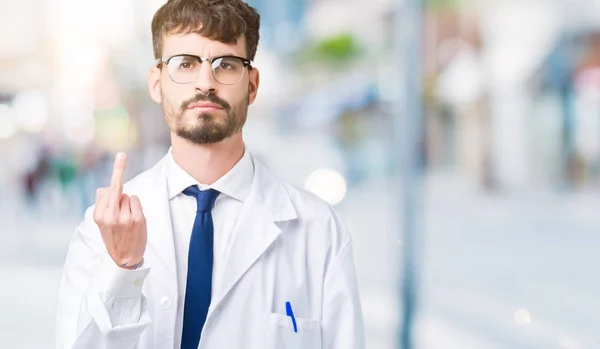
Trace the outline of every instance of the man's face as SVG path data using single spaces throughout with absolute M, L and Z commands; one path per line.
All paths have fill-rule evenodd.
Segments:
M 167 124 L 170 130 L 180 137 L 197 144 L 210 144 L 220 142 L 240 132 L 246 121 L 248 106 L 254 102 L 258 86 L 259 78 L 257 69 L 250 69 L 246 68 L 240 81 L 233 85 L 224 85 L 214 79 L 210 62 L 206 61 L 200 65 L 200 70 L 197 80 L 184 84 L 174 82 L 169 75 L 169 70 L 166 64 L 151 69 L 149 76 L 149 84 L 151 96 L 156 102 L 161 104 Z M 239 38 L 236 45 L 226 44 L 208 39 L 196 34 L 170 34 L 165 36 L 163 40 L 162 57 L 170 57 L 174 55 L 187 54 L 203 57 L 213 57 L 227 55 L 246 57 L 246 46 L 244 37 Z

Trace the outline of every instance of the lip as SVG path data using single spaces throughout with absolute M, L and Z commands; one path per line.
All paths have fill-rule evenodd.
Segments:
M 223 108 L 219 105 L 214 103 L 206 102 L 202 102 L 198 103 L 194 103 L 189 106 L 188 105 L 188 109 L 221 109 Z

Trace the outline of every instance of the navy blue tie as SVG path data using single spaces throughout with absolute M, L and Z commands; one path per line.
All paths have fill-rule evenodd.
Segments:
M 197 201 L 197 210 L 189 246 L 187 279 L 181 349 L 197 349 L 210 304 L 211 298 L 213 259 L 213 237 L 214 231 L 211 211 L 217 198 L 220 193 L 213 189 L 201 191 L 195 184 L 187 188 L 182 192 L 186 195 L 195 197 Z

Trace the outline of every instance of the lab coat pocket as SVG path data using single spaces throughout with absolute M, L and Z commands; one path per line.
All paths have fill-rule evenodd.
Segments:
M 266 336 L 267 342 L 266 349 L 321 349 L 321 324 L 319 320 L 307 319 L 295 317 L 298 332 L 295 332 L 291 317 L 276 313 L 268 313 L 266 321 Z

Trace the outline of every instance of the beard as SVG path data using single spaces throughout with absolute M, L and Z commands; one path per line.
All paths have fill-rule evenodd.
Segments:
M 249 102 L 249 95 L 240 103 L 233 107 L 227 102 L 212 94 L 199 94 L 194 97 L 183 102 L 177 112 L 174 108 L 170 107 L 170 103 L 166 102 L 162 105 L 167 123 L 172 131 L 180 137 L 189 141 L 195 144 L 212 144 L 221 142 L 227 139 L 241 131 L 246 121 Z M 204 112 L 197 115 L 197 120 L 194 124 L 187 123 L 184 115 L 189 105 L 199 102 L 210 102 L 218 105 L 223 108 L 210 113 Z M 224 112 L 225 116 L 217 115 Z M 163 101 L 167 100 L 163 96 Z

